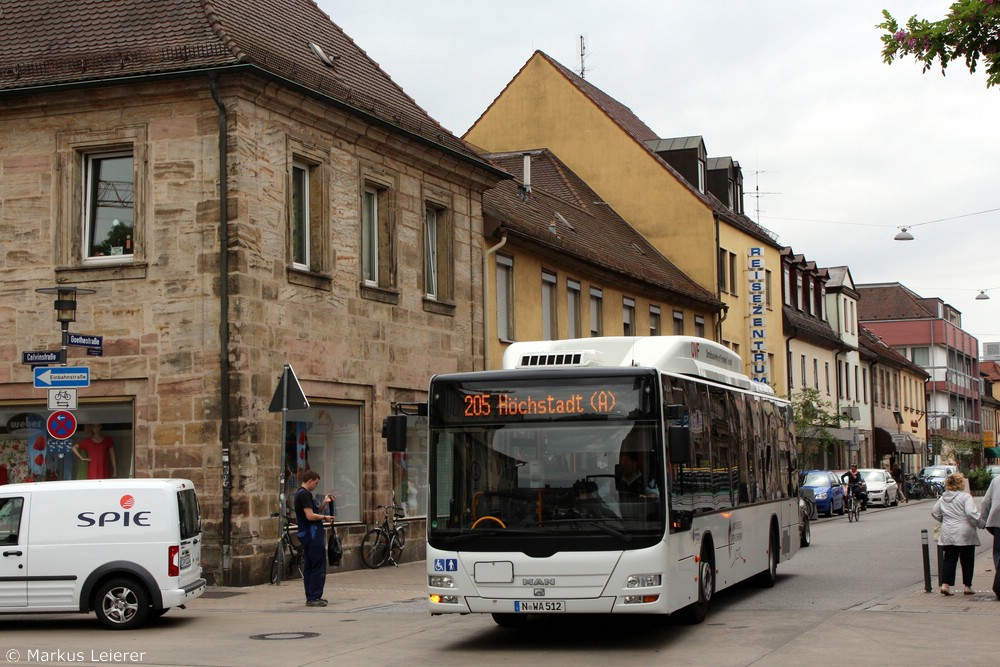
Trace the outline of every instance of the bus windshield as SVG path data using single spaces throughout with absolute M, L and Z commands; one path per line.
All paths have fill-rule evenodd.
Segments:
M 614 374 L 580 375 L 554 381 L 551 375 L 534 379 L 498 374 L 489 380 L 451 382 L 445 377 L 434 382 L 430 409 L 431 507 L 429 542 L 439 548 L 469 550 L 516 550 L 528 553 L 553 553 L 558 551 L 641 548 L 662 539 L 665 530 L 663 437 L 655 372 L 618 371 Z

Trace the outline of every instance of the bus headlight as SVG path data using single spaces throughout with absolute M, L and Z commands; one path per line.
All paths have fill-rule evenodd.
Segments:
M 453 577 L 449 575 L 428 575 L 428 581 L 429 587 L 436 588 L 455 588 Z
M 431 603 L 448 604 L 458 604 L 458 596 L 449 595 L 429 594 L 429 600 Z
M 627 578 L 626 587 L 629 588 L 636 588 L 659 587 L 661 584 L 661 574 L 657 573 L 658 574 L 639 574 L 631 575 Z

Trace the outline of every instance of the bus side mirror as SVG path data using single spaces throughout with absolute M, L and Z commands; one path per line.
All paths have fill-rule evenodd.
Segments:
M 406 452 L 407 415 L 393 415 L 384 418 L 382 428 L 382 437 L 387 439 L 387 451 L 392 452 Z
M 670 464 L 689 464 L 691 459 L 691 446 L 690 427 L 670 425 L 668 428 L 668 440 Z

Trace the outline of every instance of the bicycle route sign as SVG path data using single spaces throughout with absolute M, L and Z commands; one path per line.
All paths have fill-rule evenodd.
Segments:
M 74 410 L 78 408 L 78 390 L 75 388 L 59 388 L 57 389 L 48 389 L 48 404 L 47 406 L 49 410 Z
M 72 412 L 62 410 L 51 413 L 46 422 L 46 427 L 49 435 L 53 438 L 59 440 L 66 440 L 73 436 L 77 429 L 77 421 Z

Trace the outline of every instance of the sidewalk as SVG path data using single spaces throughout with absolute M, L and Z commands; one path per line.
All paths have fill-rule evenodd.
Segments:
M 1000 602 L 991 590 L 994 577 L 994 568 L 992 560 L 992 536 L 984 533 L 983 545 L 977 549 L 974 571 L 973 584 L 974 595 L 964 595 L 960 565 L 956 574 L 957 585 L 951 588 L 957 594 L 950 596 L 942 595 L 939 591 L 936 546 L 932 543 L 930 549 L 931 590 L 927 593 L 924 582 L 911 591 L 887 602 L 882 603 L 870 608 L 887 611 L 972 613 L 978 615 L 987 615 L 1000 616 Z
M 323 610 L 344 613 L 375 610 L 388 605 L 411 604 L 415 611 L 425 611 L 426 585 L 426 566 L 424 560 L 402 564 L 397 567 L 387 566 L 375 570 L 363 569 L 328 574 L 324 594 L 330 605 Z M 888 599 L 878 601 L 865 609 L 884 611 L 919 612 L 961 612 L 1000 616 L 1000 604 L 991 589 L 994 574 L 991 553 L 991 539 L 984 539 L 984 545 L 977 551 L 973 584 L 976 595 L 963 595 L 960 566 L 957 577 L 959 583 L 956 596 L 945 596 L 939 593 L 936 546 L 930 544 L 931 591 L 926 593 L 924 582 L 917 584 Z M 304 594 L 301 581 L 292 579 L 277 586 L 267 584 L 244 588 L 210 587 L 203 596 L 190 604 L 192 608 L 223 611 L 244 610 L 298 610 L 304 607 Z
M 425 610 L 426 584 L 425 561 L 417 561 L 402 564 L 396 567 L 388 565 L 378 569 L 364 569 L 341 572 L 331 572 L 327 575 L 324 596 L 330 603 L 323 611 L 352 612 L 372 609 L 392 604 L 411 603 Z M 304 608 L 305 596 L 301 580 L 295 579 L 276 585 L 267 584 L 243 588 L 212 586 L 199 598 L 190 603 L 191 608 L 219 611 L 258 610 L 298 610 Z

